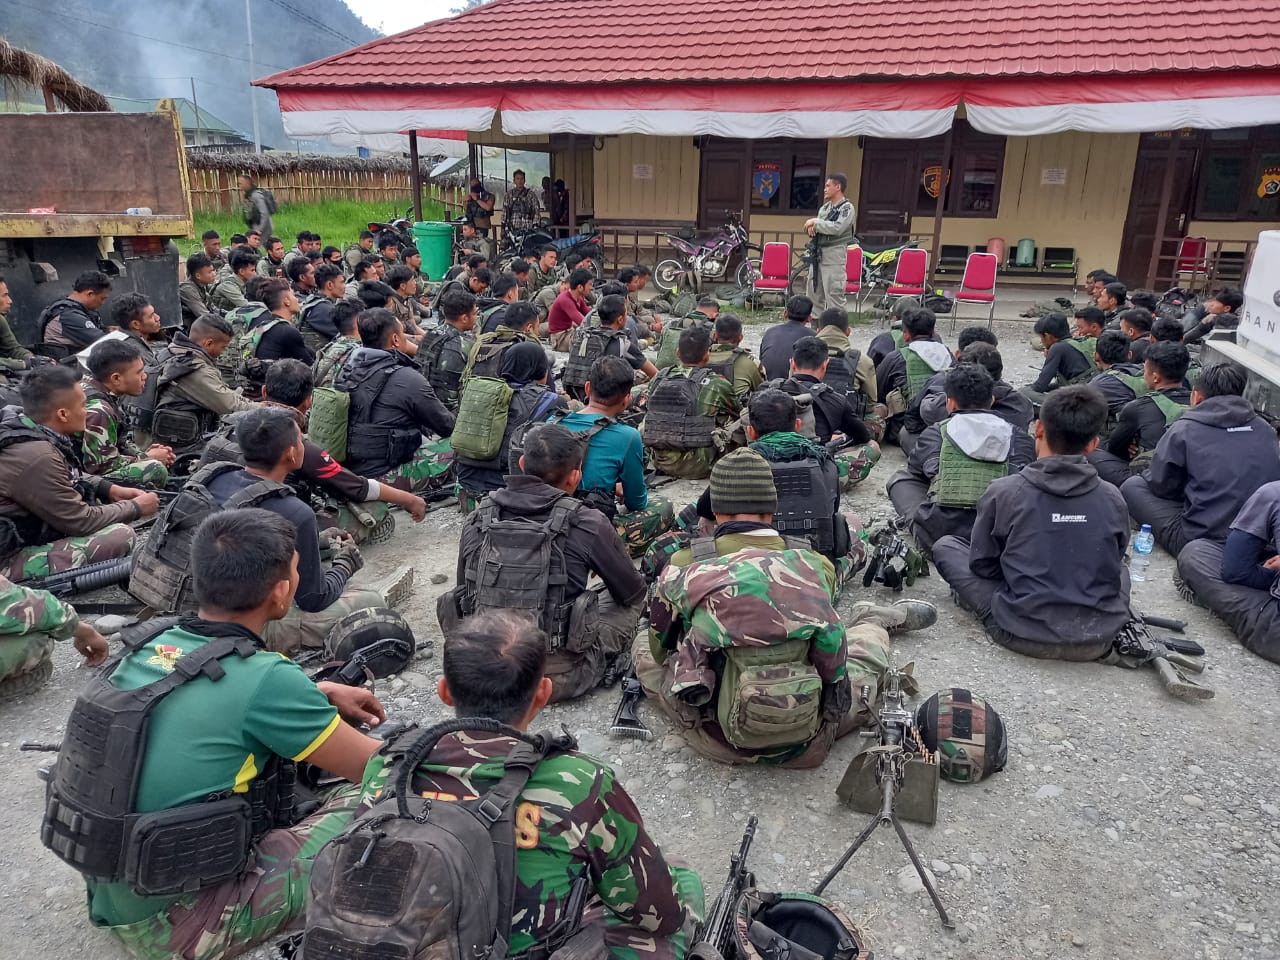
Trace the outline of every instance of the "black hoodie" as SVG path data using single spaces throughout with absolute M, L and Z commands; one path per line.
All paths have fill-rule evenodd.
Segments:
M 1114 637 L 1129 618 L 1128 580 L 1123 575 L 1124 554 L 1128 540 L 1129 518 L 1126 504 L 1118 489 L 1101 481 L 1095 469 L 1083 456 L 1051 456 L 1033 462 L 1017 474 L 994 481 L 979 502 L 971 540 L 970 569 L 975 575 L 1003 581 L 992 599 L 992 614 L 999 628 L 1022 639 L 1050 644 L 1091 646 Z
M 1106 449 L 1115 456 L 1128 460 L 1132 459 L 1130 452 L 1131 444 L 1136 444 L 1139 451 L 1154 450 L 1168 427 L 1164 414 L 1151 395 L 1147 394 L 1129 402 L 1121 408 L 1117 422 L 1106 443 Z M 1158 391 L 1177 404 L 1190 405 L 1190 390 L 1179 385 Z M 1116 378 L 1104 378 L 1111 381 Z
M 1152 493 L 1161 498 L 1183 503 L 1183 530 L 1187 540 L 1202 538 L 1224 541 L 1231 523 L 1244 503 L 1263 485 L 1280 479 L 1280 451 L 1275 430 L 1261 418 L 1242 396 L 1222 396 L 1210 398 L 1184 412 L 1180 418 L 1169 426 L 1157 445 L 1151 466 L 1144 475 Z

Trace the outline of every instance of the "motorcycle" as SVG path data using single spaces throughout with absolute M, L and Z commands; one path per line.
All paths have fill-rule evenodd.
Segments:
M 919 241 L 907 241 L 899 244 L 883 245 L 860 244 L 855 238 L 854 243 L 860 245 L 863 251 L 862 288 L 861 296 L 864 303 L 869 303 L 877 286 L 886 288 L 892 284 L 897 262 L 902 250 L 919 248 Z M 813 263 L 813 252 L 807 247 L 800 263 L 792 272 L 789 278 L 788 296 L 805 293 L 808 286 L 808 279 Z
M 662 260 L 654 269 L 653 284 L 666 294 L 688 287 L 699 293 L 706 282 L 720 283 L 733 282 L 741 289 L 748 289 L 760 273 L 761 246 L 751 243 L 739 216 L 731 216 L 726 225 L 711 235 L 698 240 L 692 240 L 671 234 L 664 234 L 668 241 L 679 253 L 681 257 Z
M 497 268 L 504 271 L 509 269 L 512 262 L 519 257 L 533 262 L 539 258 L 541 249 L 548 244 L 557 247 L 559 262 L 563 263 L 569 256 L 575 254 L 592 257 L 592 269 L 598 282 L 602 278 L 605 259 L 601 245 L 602 238 L 587 224 L 587 229 L 573 236 L 556 238 L 549 233 L 544 224 L 526 231 L 504 230 L 503 243 L 495 258 Z
M 414 245 L 412 234 L 412 208 L 407 208 L 402 216 L 394 207 L 387 221 L 372 221 L 367 224 L 367 229 L 374 234 L 375 244 L 380 243 L 383 235 L 388 232 L 396 239 L 401 249 Z

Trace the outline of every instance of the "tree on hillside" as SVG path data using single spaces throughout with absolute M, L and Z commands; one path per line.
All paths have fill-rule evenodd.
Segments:
M 450 13 L 454 15 L 458 15 L 483 5 L 488 0 L 463 0 L 462 4 L 457 7 L 451 8 Z

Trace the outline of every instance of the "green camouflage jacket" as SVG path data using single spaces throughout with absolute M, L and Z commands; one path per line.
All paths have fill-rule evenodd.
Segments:
M 604 943 L 612 960 L 682 960 L 685 945 L 679 932 L 686 918 L 672 870 L 646 831 L 639 810 L 608 767 L 588 756 L 572 753 L 550 757 L 539 765 L 516 803 L 517 878 L 509 952 L 512 956 L 537 944 L 560 918 L 574 879 L 588 877 L 594 889 L 590 900 L 598 899 L 605 907 Z M 423 796 L 447 801 L 472 798 L 495 785 L 502 775 L 502 760 L 516 742 L 505 736 L 459 733 L 444 737 L 418 771 L 413 788 Z M 357 818 L 363 815 L 382 790 L 389 775 L 384 755 L 373 756 L 366 770 Z
M 70 638 L 79 625 L 79 618 L 75 608 L 46 591 L 30 589 L 12 582 L 0 575 L 0 637 L 8 637 L 39 633 L 63 640 Z
M 324 347 L 317 357 L 313 367 L 314 387 L 332 387 L 346 361 L 355 350 L 361 348 L 362 343 L 358 338 L 340 335 Z
M 100 476 L 142 459 L 143 455 L 133 444 L 127 432 L 121 428 L 120 417 L 113 398 L 102 386 L 87 378 L 82 382 L 88 398 L 86 404 L 86 425 L 82 438 L 82 462 L 85 472 Z

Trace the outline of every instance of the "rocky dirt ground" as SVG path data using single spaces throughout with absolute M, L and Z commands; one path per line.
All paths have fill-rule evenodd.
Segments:
M 1148 581 L 1134 585 L 1136 607 L 1189 621 L 1187 633 L 1208 648 L 1206 681 L 1218 691 L 1214 701 L 1186 705 L 1165 695 L 1153 671 L 1030 660 L 997 648 L 952 601 L 936 573 L 913 591 L 940 607 L 937 626 L 896 640 L 899 661 L 915 660 L 925 694 L 950 685 L 968 686 L 998 706 L 1011 732 L 1008 769 L 978 786 L 942 784 L 937 825 L 906 824 L 957 926 L 953 933 L 943 929 L 893 833 L 879 830 L 828 889 L 831 897 L 849 910 L 880 958 L 1042 958 L 1258 960 L 1280 957 L 1280 799 L 1276 786 L 1280 697 L 1276 667 L 1244 652 L 1219 620 L 1177 599 L 1171 558 L 1157 550 Z M 856 735 L 839 743 L 824 766 L 814 772 L 716 766 L 695 756 L 652 708 L 642 709 L 656 736 L 651 742 L 611 739 L 607 732 L 616 700 L 612 692 L 546 710 L 542 723 L 568 726 L 587 750 L 615 767 L 665 849 L 695 865 L 713 897 L 749 813 L 761 818 L 751 865 L 766 890 L 810 890 L 867 820 L 836 801 L 835 788 L 860 743 Z M 125 953 L 85 919 L 82 885 L 72 872 L 41 847 L 37 834 L 44 788 L 34 774 L 48 756 L 17 752 L 22 739 L 57 740 L 83 675 L 69 645 L 59 645 L 53 681 L 38 695 L 0 708 L 0 956 L 52 960 L 78 956 L 115 960 Z M 365 576 L 377 576 L 406 561 L 416 566 L 419 586 L 405 612 L 422 640 L 440 641 L 433 602 L 453 576 L 461 516 L 443 509 L 416 526 L 403 517 L 393 543 L 369 549 Z M 434 694 L 439 660 L 429 655 L 380 690 L 392 716 L 431 720 L 446 715 Z M 1002 297 L 1000 332 L 1008 380 L 1028 383 L 1039 361 L 1026 344 L 1030 326 L 1011 320 L 1027 301 Z M 887 514 L 884 482 L 903 460 L 892 448 L 868 480 L 846 498 L 846 508 L 868 519 Z M 697 495 L 699 484 L 683 482 L 660 491 L 680 503 Z M 854 342 L 866 344 L 875 328 L 857 329 Z M 757 343 L 763 326 L 750 327 L 748 344 Z M 842 608 L 868 595 L 852 589 Z

